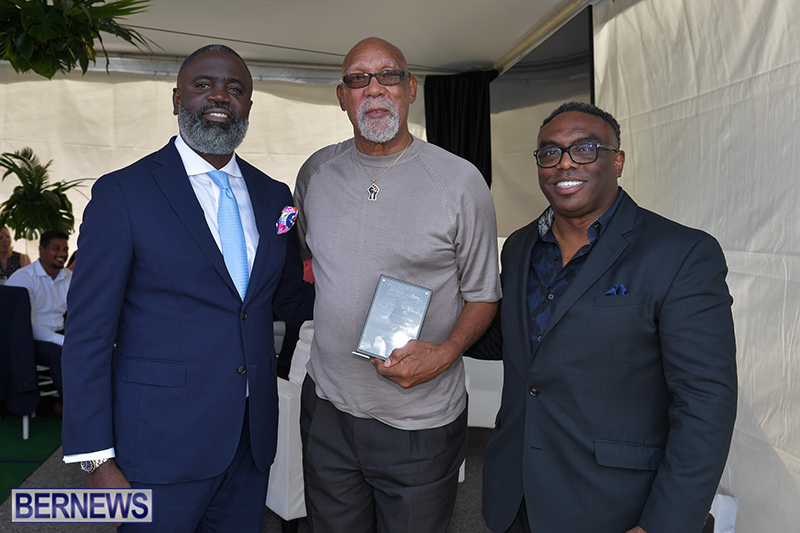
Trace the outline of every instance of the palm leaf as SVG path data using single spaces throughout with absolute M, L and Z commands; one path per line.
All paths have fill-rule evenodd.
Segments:
M 65 194 L 68 190 L 79 186 L 88 179 L 79 179 L 49 183 L 48 170 L 52 160 L 43 165 L 31 148 L 27 147 L 17 151 L 0 154 L 0 168 L 6 168 L 2 180 L 12 174 L 16 176 L 19 182 L 8 199 L 0 205 L 0 226 L 5 225 L 14 230 L 14 237 L 35 241 L 44 230 L 55 229 L 70 233 L 74 230 L 74 219 L 71 202 Z
M 67 0 L 41 0 L 0 0 L 0 59 L 8 60 L 17 72 L 33 71 L 50 79 L 58 71 L 69 72 L 78 65 L 85 75 L 89 62 L 96 63 L 95 39 L 99 42 L 108 68 L 109 60 L 102 38 L 103 33 L 115 35 L 142 50 L 151 51 L 150 43 L 155 44 L 135 30 L 119 24 L 115 19 L 141 13 L 149 7 L 151 0 Z

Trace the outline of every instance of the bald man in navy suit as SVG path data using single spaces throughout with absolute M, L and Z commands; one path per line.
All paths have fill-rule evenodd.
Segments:
M 287 322 L 311 318 L 314 289 L 302 282 L 303 270 L 292 232 L 275 226 L 293 200 L 287 186 L 275 181 L 233 154 L 247 132 L 253 81 L 243 60 L 230 48 L 211 44 L 188 57 L 181 67 L 172 99 L 181 134 L 160 150 L 97 181 L 83 219 L 79 241 L 80 256 L 70 292 L 63 357 L 65 399 L 62 445 L 66 462 L 81 462 L 90 488 L 125 487 L 153 489 L 153 524 L 126 523 L 123 529 L 180 532 L 209 531 L 261 531 L 268 475 L 276 447 L 277 411 L 276 357 L 273 345 L 273 311 Z M 239 262 L 233 268 L 229 253 L 234 240 Z M 234 232 L 222 212 L 240 220 Z M 221 170 L 228 181 L 219 183 Z

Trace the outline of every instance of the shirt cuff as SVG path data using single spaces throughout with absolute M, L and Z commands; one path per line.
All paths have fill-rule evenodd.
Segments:
M 115 457 L 115 448 L 112 447 L 107 449 L 89 453 L 70 455 L 63 456 L 63 461 L 68 464 L 77 462 L 97 460 Z
M 32 322 L 32 327 L 34 340 L 38 341 L 52 343 L 63 347 L 64 337 L 63 333 L 57 333 L 51 329 L 36 322 Z

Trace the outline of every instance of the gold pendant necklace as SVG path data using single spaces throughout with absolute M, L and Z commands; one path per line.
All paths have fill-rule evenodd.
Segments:
M 371 179 L 372 183 L 367 190 L 369 194 L 368 196 L 368 200 L 373 201 L 377 201 L 377 196 L 380 190 L 376 183 L 378 179 L 379 179 L 391 169 L 399 160 L 413 141 L 413 136 L 408 144 L 394 161 L 393 163 L 382 172 L 377 177 L 373 178 L 361 159 L 357 147 L 354 147 L 356 156 L 363 169 L 364 169 L 370 179 Z

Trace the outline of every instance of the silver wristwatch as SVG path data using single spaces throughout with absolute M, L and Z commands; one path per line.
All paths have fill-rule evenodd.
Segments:
M 97 467 L 108 461 L 111 458 L 104 458 L 102 459 L 86 461 L 81 461 L 80 464 L 81 469 L 88 474 L 89 474 L 95 471 Z

